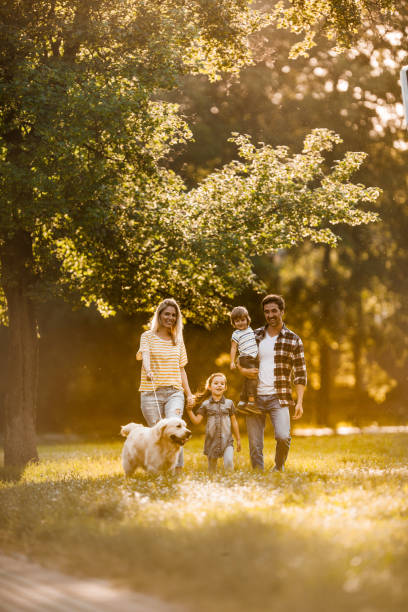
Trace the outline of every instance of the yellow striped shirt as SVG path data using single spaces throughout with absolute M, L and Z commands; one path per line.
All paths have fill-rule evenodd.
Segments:
M 137 356 L 141 360 L 143 351 L 148 351 L 150 355 L 150 368 L 153 374 L 155 387 L 173 386 L 178 389 L 182 389 L 182 385 L 180 368 L 184 367 L 187 363 L 187 356 L 185 346 L 183 341 L 174 345 L 171 339 L 165 340 L 159 337 L 150 330 L 143 333 L 140 340 L 140 347 Z M 152 381 L 147 380 L 145 370 L 142 364 L 141 375 L 140 391 L 153 391 Z

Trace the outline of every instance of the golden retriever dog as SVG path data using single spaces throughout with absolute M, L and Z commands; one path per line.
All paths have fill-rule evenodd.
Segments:
M 127 438 L 122 451 L 122 464 L 126 476 L 130 476 L 136 468 L 141 467 L 148 471 L 170 470 L 174 472 L 175 467 L 181 447 L 192 435 L 184 420 L 178 417 L 161 419 L 157 424 L 150 428 L 137 423 L 130 423 L 121 427 L 121 435 Z

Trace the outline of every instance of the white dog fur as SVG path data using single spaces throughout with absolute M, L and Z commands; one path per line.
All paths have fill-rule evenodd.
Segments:
M 130 423 L 121 427 L 121 435 L 127 438 L 122 451 L 122 464 L 126 476 L 130 476 L 136 468 L 141 467 L 148 471 L 170 470 L 174 471 L 180 450 L 186 441 L 191 437 L 191 433 L 183 419 L 176 417 L 161 419 L 157 424 L 150 428 L 137 423 Z

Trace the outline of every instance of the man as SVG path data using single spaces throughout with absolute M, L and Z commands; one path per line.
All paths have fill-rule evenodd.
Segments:
M 300 419 L 303 413 L 302 401 L 307 380 L 306 366 L 302 341 L 295 333 L 287 328 L 283 322 L 285 307 L 284 299 L 279 295 L 267 295 L 261 302 L 267 325 L 255 330 L 255 336 L 258 344 L 259 370 L 253 369 L 245 369 L 238 365 L 239 369 L 247 378 L 258 378 L 256 402 L 259 414 L 248 413 L 246 418 L 251 462 L 253 468 L 264 469 L 263 451 L 266 414 L 270 416 L 275 431 L 276 449 L 274 471 L 283 472 L 291 441 L 290 430 L 290 417 L 289 410 L 294 404 L 291 388 L 291 378 L 292 374 L 297 397 L 293 419 Z

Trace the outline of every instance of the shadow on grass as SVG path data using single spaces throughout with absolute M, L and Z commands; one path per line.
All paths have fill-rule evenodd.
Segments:
M 2 466 L 0 469 L 0 482 L 13 482 L 15 483 L 19 481 L 25 469 L 25 466 L 18 466 L 8 467 Z
M 119 586 L 127 586 L 141 592 L 154 594 L 165 600 L 183 604 L 187 610 L 198 612 L 233 612 L 276 610 L 312 612 L 337 612 L 367 610 L 386 610 L 390 612 L 402 610 L 403 598 L 395 587 L 404 583 L 404 568 L 392 575 L 394 593 L 390 593 L 389 584 L 376 584 L 377 558 L 364 568 L 365 578 L 361 579 L 359 573 L 350 575 L 350 562 L 353 557 L 347 549 L 310 535 L 295 533 L 289 524 L 286 528 L 244 514 L 227 516 L 217 522 L 211 521 L 195 529 L 180 525 L 139 525 L 119 523 L 115 525 L 103 520 L 89 525 L 84 520 L 81 525 L 70 521 L 64 525 L 50 524 L 40 538 L 37 532 L 28 547 L 31 553 L 48 565 L 75 575 L 111 579 Z

